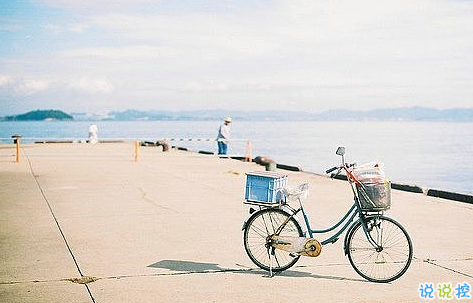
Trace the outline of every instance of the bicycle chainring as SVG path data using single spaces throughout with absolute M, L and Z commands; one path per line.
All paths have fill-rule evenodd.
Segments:
M 304 249 L 300 254 L 304 256 L 312 257 L 316 257 L 320 255 L 322 249 L 322 245 L 315 239 L 311 238 L 312 239 L 308 239 L 304 245 Z

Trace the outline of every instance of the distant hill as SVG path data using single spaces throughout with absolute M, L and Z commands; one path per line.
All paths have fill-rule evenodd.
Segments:
M 105 113 L 73 113 L 70 115 L 58 110 L 38 110 L 19 115 L 0 118 L 0 121 L 55 120 L 98 121 L 211 121 L 222 120 L 225 116 L 230 116 L 236 121 L 435 121 L 458 122 L 473 122 L 473 108 L 439 109 L 420 107 L 412 107 L 410 108 L 394 108 L 376 109 L 363 111 L 338 109 L 321 112 L 285 111 L 272 110 L 266 111 L 216 110 L 174 111 L 143 111 L 137 110 L 113 111 Z
M 460 122 L 469 122 L 473 121 L 473 108 L 446 109 L 442 110 L 438 109 L 419 107 L 414 107 L 410 108 L 399 108 L 377 109 L 366 111 L 336 110 L 332 110 L 317 114 L 312 117 L 316 120 L 329 121 L 339 120 L 344 121 L 361 121 L 365 120 L 380 121 L 437 121 Z
M 178 112 L 166 111 L 142 111 L 136 110 L 116 111 L 110 112 L 104 117 L 90 120 L 132 121 L 183 121 L 190 120 L 211 121 L 220 120 L 227 116 L 231 117 L 237 121 L 437 121 L 460 122 L 473 122 L 473 108 L 446 109 L 444 110 L 420 107 L 413 107 L 411 108 L 399 108 L 375 109 L 366 111 L 348 110 L 331 110 L 318 113 L 311 112 L 291 111 L 279 111 L 275 110 L 265 111 L 216 110 L 176 111 Z M 91 117 L 91 114 L 82 113 L 80 114 L 73 114 L 76 120 L 88 120 L 87 117 Z
M 24 114 L 13 116 L 8 116 L 3 119 L 6 121 L 33 121 L 56 120 L 73 120 L 73 116 L 70 115 L 62 111 L 56 110 L 34 110 L 36 111 L 31 111 Z

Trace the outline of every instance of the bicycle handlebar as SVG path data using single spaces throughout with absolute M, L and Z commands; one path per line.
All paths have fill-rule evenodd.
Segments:
M 337 169 L 339 168 L 336 166 L 334 167 L 333 167 L 326 171 L 327 175 L 328 174 L 332 172 Z
M 335 170 L 339 169 L 340 170 L 344 168 L 348 169 L 349 168 L 354 167 L 352 166 L 356 166 L 356 163 L 349 164 L 347 163 L 343 166 L 339 166 L 341 167 L 337 166 L 333 167 L 327 170 L 326 171 L 327 175 L 328 174 L 334 171 Z

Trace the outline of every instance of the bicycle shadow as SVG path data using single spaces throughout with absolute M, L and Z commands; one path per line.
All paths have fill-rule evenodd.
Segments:
M 205 273 L 211 273 L 228 272 L 238 274 L 260 275 L 264 277 L 269 277 L 269 272 L 259 269 L 251 268 L 237 264 L 241 268 L 227 268 L 221 267 L 216 263 L 208 263 L 191 261 L 177 260 L 162 260 L 147 266 L 153 268 L 167 269 L 176 274 Z M 322 275 L 314 274 L 309 272 L 293 270 L 287 270 L 279 273 L 274 273 L 272 277 L 283 277 L 306 278 L 333 280 L 342 281 L 365 282 L 371 283 L 369 281 L 362 279 L 350 278 L 331 275 Z
M 203 273 L 211 271 L 222 271 L 226 269 L 220 267 L 215 263 L 206 263 L 190 261 L 172 260 L 163 260 L 147 266 L 148 267 L 166 269 L 177 272 Z
M 322 275 L 314 274 L 309 272 L 305 272 L 292 270 L 287 270 L 276 274 L 277 276 L 292 277 L 308 278 L 321 279 L 332 280 L 343 281 L 364 282 L 370 283 L 369 281 L 359 278 L 350 278 L 338 276 L 330 275 Z

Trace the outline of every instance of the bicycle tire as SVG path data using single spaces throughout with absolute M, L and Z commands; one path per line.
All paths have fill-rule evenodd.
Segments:
M 248 219 L 244 233 L 244 244 L 246 252 L 253 263 L 262 269 L 270 271 L 270 266 L 273 272 L 281 272 L 293 266 L 299 259 L 301 255 L 292 255 L 288 252 L 267 246 L 267 238 L 275 233 L 280 226 L 290 215 L 286 212 L 280 209 L 267 208 L 256 212 Z M 302 237 L 303 233 L 299 224 L 292 216 L 289 221 L 280 233 L 281 236 L 287 236 Z M 270 253 L 273 260 L 272 265 L 270 259 Z
M 356 222 L 350 230 L 347 242 L 347 251 L 349 260 L 352 266 L 357 273 L 364 278 L 372 282 L 385 283 L 394 281 L 403 275 L 407 270 L 410 265 L 413 254 L 413 249 L 411 240 L 406 230 L 396 221 L 388 217 L 382 216 L 372 216 L 366 218 L 368 230 L 372 237 L 382 249 L 379 251 L 368 241 L 360 221 Z

